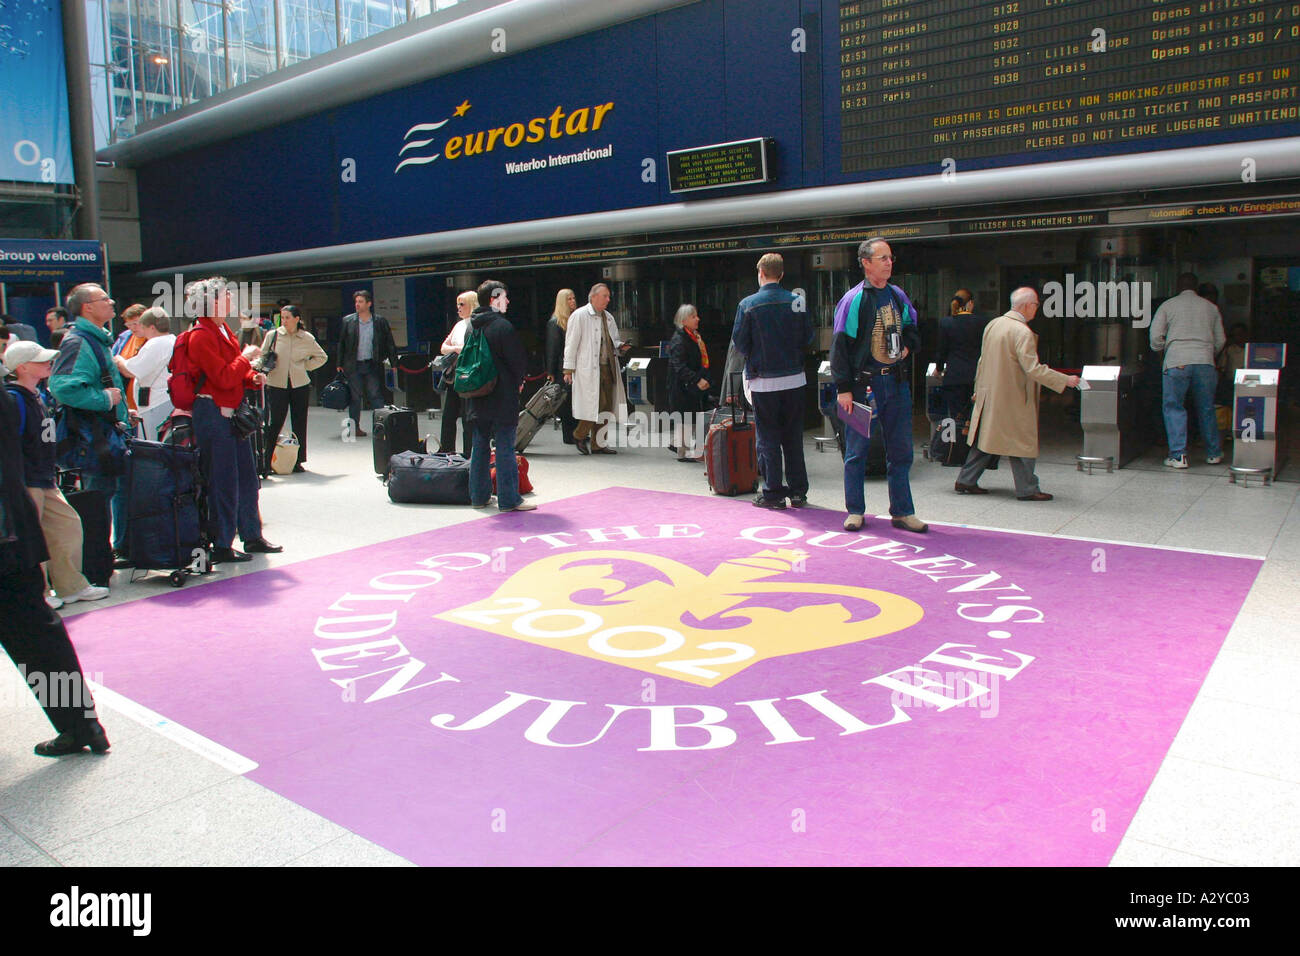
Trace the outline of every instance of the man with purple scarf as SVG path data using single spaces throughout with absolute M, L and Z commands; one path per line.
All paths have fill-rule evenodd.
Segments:
M 892 526 L 921 534 L 929 527 L 915 516 L 908 477 L 913 457 L 912 412 L 909 357 L 920 345 L 916 310 L 903 289 L 889 283 L 895 258 L 884 239 L 870 238 L 859 245 L 858 258 L 864 272 L 864 281 L 850 289 L 836 305 L 831 353 L 831 370 L 841 408 L 849 413 L 853 402 L 866 403 L 866 387 L 870 386 L 877 406 L 872 428 L 883 428 L 891 521 Z M 869 440 L 852 428 L 845 428 L 844 476 L 846 509 L 845 530 L 856 531 L 864 527 L 865 503 L 864 484 Z

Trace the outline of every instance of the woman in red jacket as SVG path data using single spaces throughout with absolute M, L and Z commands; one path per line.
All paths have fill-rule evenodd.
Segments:
M 256 466 L 248 437 L 237 435 L 232 421 L 235 410 L 243 400 L 245 388 L 263 386 L 266 376 L 253 370 L 250 362 L 262 354 L 258 346 L 250 345 L 242 350 L 225 320 L 234 306 L 224 278 L 214 277 L 186 287 L 187 302 L 197 302 L 201 312 L 188 341 L 188 352 L 199 373 L 193 410 L 193 425 L 207 490 L 210 535 L 212 535 L 214 563 L 250 561 L 250 553 L 278 553 L 284 548 L 270 544 L 263 537 L 258 505 L 259 486 Z M 244 552 L 232 548 L 236 530 L 242 539 Z

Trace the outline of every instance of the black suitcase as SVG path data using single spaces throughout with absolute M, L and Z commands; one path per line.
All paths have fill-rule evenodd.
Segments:
M 374 470 L 380 476 L 387 472 L 390 459 L 398 453 L 416 450 L 419 444 L 417 413 L 410 409 L 387 406 L 373 412 L 372 446 Z
M 392 457 L 385 481 L 390 499 L 397 503 L 442 504 L 469 504 L 469 461 L 461 456 L 449 454 L 436 454 L 424 455 L 414 452 L 401 452 Z
M 128 498 L 128 546 L 133 567 L 140 570 L 171 569 L 173 586 L 184 584 L 186 568 L 193 564 L 201 574 L 209 568 L 199 510 L 199 469 L 196 449 L 180 445 L 132 440 L 128 445 L 127 468 Z
M 66 493 L 65 497 L 81 518 L 83 539 L 81 572 L 91 584 L 102 587 L 108 587 L 115 567 L 110 534 L 110 521 L 107 496 L 101 491 L 84 490 Z
M 567 388 L 563 383 L 553 382 L 545 385 L 535 393 L 520 412 L 515 447 L 516 452 L 522 453 L 544 424 L 554 419 L 565 397 Z

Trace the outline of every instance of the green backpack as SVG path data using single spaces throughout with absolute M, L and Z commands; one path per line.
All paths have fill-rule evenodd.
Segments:
M 453 386 L 456 392 L 463 398 L 472 398 L 487 395 L 495 389 L 498 377 L 497 368 L 484 332 L 480 329 L 470 331 L 457 362 Z

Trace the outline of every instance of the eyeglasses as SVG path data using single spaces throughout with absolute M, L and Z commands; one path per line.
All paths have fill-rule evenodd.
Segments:
M 878 256 L 867 257 L 884 262 L 888 262 L 893 263 L 898 261 L 898 257 L 891 255 L 882 255 Z
M 110 302 L 115 301 L 110 297 L 106 295 L 104 297 L 95 299 L 91 299 L 88 304 L 93 304 L 106 301 Z

